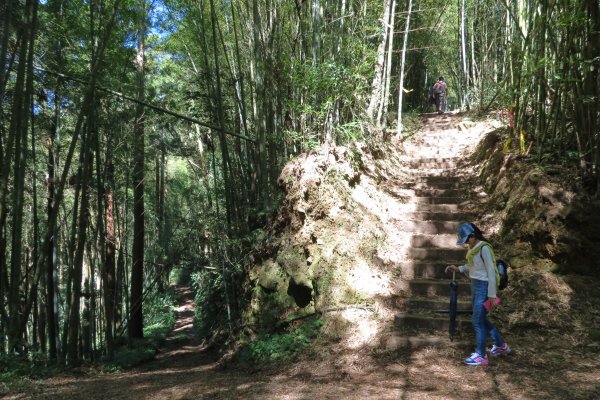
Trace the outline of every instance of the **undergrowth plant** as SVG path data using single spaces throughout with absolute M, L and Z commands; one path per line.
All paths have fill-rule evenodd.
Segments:
M 210 270 L 206 272 L 197 272 L 192 274 L 192 284 L 196 293 L 195 300 L 195 319 L 194 321 L 195 329 L 199 337 L 204 338 L 209 337 L 215 326 L 225 326 L 226 322 L 226 314 L 224 310 L 223 304 L 225 304 L 225 287 L 221 271 Z
M 17 354 L 0 354 L 0 397 L 13 388 L 20 387 L 26 383 L 29 379 L 40 379 L 50 377 L 62 371 L 62 367 L 55 365 L 49 364 L 46 354 L 38 352 L 31 352 L 25 355 Z
M 147 361 L 152 360 L 160 344 L 173 328 L 175 321 L 174 307 L 175 303 L 175 295 L 173 289 L 169 289 L 164 293 L 157 293 L 149 297 L 144 304 L 144 312 L 146 316 L 146 325 L 144 329 L 144 339 L 127 343 L 123 340 L 123 345 L 117 348 L 112 360 L 101 359 L 100 366 L 104 371 L 118 371 L 128 369 Z M 50 377 L 65 371 L 65 367 L 59 363 L 50 361 L 46 354 L 38 352 L 30 352 L 24 355 L 18 354 L 0 354 L 0 396 L 5 392 L 22 385 L 30 379 L 41 379 Z
M 306 320 L 298 326 L 282 333 L 264 333 L 260 334 L 253 340 L 243 345 L 236 355 L 235 360 L 242 366 L 258 368 L 264 366 L 277 362 L 288 362 L 292 361 L 311 344 L 318 334 L 323 324 L 323 320 L 319 318 L 318 319 Z
M 118 371 L 128 369 L 145 362 L 152 360 L 160 345 L 171 331 L 175 323 L 176 316 L 174 308 L 176 301 L 174 290 L 171 286 L 163 293 L 156 293 L 152 296 L 148 296 L 143 305 L 145 318 L 144 335 L 144 339 L 132 341 L 118 348 L 115 352 L 113 360 L 108 360 L 104 368 L 109 371 Z

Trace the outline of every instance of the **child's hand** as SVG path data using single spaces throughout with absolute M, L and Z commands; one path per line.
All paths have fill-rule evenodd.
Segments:
M 455 272 L 460 272 L 460 270 L 457 266 L 453 265 L 450 265 L 446 267 L 445 272 L 448 273 L 448 271 Z
M 488 297 L 488 298 L 483 304 L 485 308 L 488 312 L 490 312 L 496 308 L 500 301 L 500 298 L 496 298 Z

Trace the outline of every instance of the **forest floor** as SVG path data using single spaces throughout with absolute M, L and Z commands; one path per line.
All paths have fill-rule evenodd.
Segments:
M 190 288 L 180 286 L 177 290 L 180 302 L 175 328 L 155 360 L 138 368 L 124 372 L 95 374 L 91 376 L 79 375 L 64 375 L 31 383 L 16 393 L 7 395 L 7 399 L 221 399 L 421 399 L 478 399 L 484 396 L 488 399 L 597 399 L 600 392 L 600 356 L 588 354 L 583 348 L 573 348 L 571 344 L 531 334 L 511 338 L 515 353 L 500 360 L 492 360 L 489 366 L 481 368 L 466 367 L 461 361 L 469 350 L 460 346 L 443 349 L 404 349 L 383 353 L 335 351 L 328 355 L 299 361 L 281 370 L 252 371 L 223 368 L 215 355 L 202 346 L 193 336 L 193 294 Z
M 504 333 L 514 350 L 511 355 L 491 360 L 488 367 L 468 367 L 461 361 L 472 352 L 472 338 L 468 334 L 451 344 L 418 348 L 404 347 L 391 350 L 366 344 L 358 349 L 333 344 L 325 348 L 314 349 L 291 364 L 248 370 L 226 364 L 193 336 L 193 291 L 180 285 L 177 289 L 179 305 L 175 327 L 153 361 L 130 370 L 112 373 L 95 371 L 64 374 L 47 379 L 31 381 L 6 395 L 7 399 L 284 399 L 304 400 L 325 399 L 477 399 L 600 399 L 600 351 L 598 343 L 570 340 L 568 325 L 561 332 L 523 327 Z M 443 118 L 459 122 L 458 115 L 447 115 Z M 435 130 L 437 126 L 433 123 L 423 129 Z M 448 141 L 457 140 L 449 135 Z

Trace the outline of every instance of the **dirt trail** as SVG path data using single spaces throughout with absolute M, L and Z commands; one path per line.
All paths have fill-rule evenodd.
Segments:
M 7 395 L 9 399 L 215 399 L 285 399 L 304 400 L 327 399 L 481 399 L 593 399 L 600 398 L 600 356 L 589 357 L 589 350 L 543 332 L 512 333 L 507 339 L 514 348 L 514 355 L 500 360 L 493 360 L 487 368 L 475 368 L 462 365 L 462 359 L 472 351 L 469 345 L 416 348 L 404 347 L 392 350 L 370 348 L 346 349 L 341 346 L 332 346 L 325 352 L 311 356 L 279 371 L 250 372 L 220 368 L 215 357 L 194 338 L 192 327 L 193 315 L 193 295 L 190 289 L 182 287 L 178 289 L 179 305 L 175 328 L 154 361 L 129 371 L 85 376 L 64 375 L 32 383 L 18 393 Z M 436 116 L 426 116 L 426 127 L 406 146 L 413 157 L 456 157 L 457 143 L 462 151 L 474 142 L 460 127 L 461 117 L 452 115 Z M 426 145 L 425 133 L 438 133 L 438 152 L 423 154 Z

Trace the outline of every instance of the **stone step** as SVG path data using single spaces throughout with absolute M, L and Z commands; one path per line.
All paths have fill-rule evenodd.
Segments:
M 415 205 L 415 211 L 418 212 L 457 212 L 463 208 L 463 206 L 458 204 L 432 204 L 420 203 Z
M 405 146 L 405 150 L 407 154 L 427 154 L 428 156 L 444 158 L 451 158 L 457 154 L 460 150 L 453 148 L 440 148 L 434 145 L 430 145 L 429 143 L 425 143 L 420 146 L 416 146 L 413 144 Z M 426 138 L 424 138 L 426 142 L 438 142 L 444 139 L 439 135 L 437 136 L 433 136 Z M 460 147 L 465 147 L 463 146 L 457 146 Z
M 421 169 L 425 168 L 430 169 L 457 169 L 459 164 L 455 161 L 430 161 L 413 160 L 404 164 L 407 166 L 414 169 Z
M 459 247 L 455 247 L 451 248 L 429 247 L 413 247 L 408 249 L 408 257 L 414 260 L 459 260 L 465 257 L 465 250 Z
M 436 130 L 429 132 L 424 132 L 419 136 L 423 139 L 427 139 L 424 141 L 432 143 L 432 139 L 436 139 L 438 140 L 443 139 L 447 139 L 449 135 L 455 134 L 457 131 L 454 125 L 445 125 L 436 128 Z M 429 146 L 432 147 L 439 147 L 437 146 Z
M 412 176 L 425 177 L 429 176 L 440 177 L 446 177 L 455 176 L 455 168 L 431 167 L 422 166 L 414 165 L 405 165 L 401 170 Z
M 410 328 L 427 329 L 437 331 L 448 331 L 450 322 L 448 314 L 441 316 L 429 314 L 405 313 L 400 313 L 395 316 L 394 323 L 396 327 L 401 329 Z M 470 316 L 458 315 L 456 321 L 457 330 L 464 331 L 471 329 L 471 323 Z
M 451 181 L 453 180 L 448 181 L 442 180 L 430 182 L 415 180 L 405 182 L 398 182 L 398 185 L 408 189 L 418 190 L 429 189 L 456 189 L 461 187 L 461 180 Z
M 422 189 L 413 189 L 414 194 L 418 197 L 461 197 L 465 194 L 463 189 L 457 189 L 453 188 L 449 189 L 427 188 Z
M 422 153 L 429 154 L 427 155 L 443 158 L 452 158 L 458 152 L 454 149 L 448 149 L 446 148 L 442 149 L 431 146 L 422 147 L 410 145 L 407 144 L 404 148 L 407 154 Z
M 448 265 L 459 265 L 464 263 L 464 251 L 463 254 L 463 258 L 452 260 L 451 259 L 440 261 L 419 260 L 411 261 L 402 264 L 402 268 L 411 268 L 415 278 L 428 279 L 450 279 L 452 275 L 449 271 L 447 274 L 445 270 Z
M 457 236 L 454 232 L 453 234 L 440 234 L 436 235 L 420 234 L 413 235 L 411 241 L 411 247 L 435 247 L 450 248 L 454 247 L 461 248 L 456 244 Z
M 464 194 L 464 190 L 460 189 L 439 189 L 431 188 L 417 189 L 405 188 L 391 187 L 387 186 L 386 189 L 389 193 L 393 193 L 398 196 L 407 197 L 423 198 L 421 197 L 436 198 L 450 198 L 452 197 L 457 198 L 461 198 Z
M 418 211 L 414 211 L 410 217 L 411 220 L 428 221 L 467 221 L 473 219 L 473 214 L 464 212 L 438 212 Z
M 462 160 L 464 158 L 458 157 L 431 157 L 415 158 L 407 156 L 402 156 L 399 160 L 406 162 L 428 163 L 447 162 L 457 162 Z
M 460 189 L 437 189 L 433 188 L 417 189 L 390 187 L 389 186 L 385 188 L 387 192 L 396 196 L 401 196 L 409 199 L 414 198 L 420 199 L 421 198 L 457 198 L 462 200 L 462 197 L 464 197 L 464 190 Z
M 450 280 L 432 279 L 414 279 L 408 282 L 412 296 L 440 296 L 449 298 L 450 292 Z M 459 286 L 457 291 L 459 298 L 465 298 L 465 296 L 470 296 L 470 285 L 466 282 L 463 283 L 459 281 Z
M 432 312 L 441 316 L 449 313 L 449 299 L 437 298 L 416 298 L 408 299 L 404 310 L 412 313 L 423 312 L 431 313 Z M 457 312 L 464 315 L 471 314 L 472 308 L 470 299 L 462 299 L 457 302 Z
M 459 224 L 458 222 L 446 221 L 408 221 L 396 221 L 395 226 L 401 231 L 410 233 L 427 234 L 448 234 L 455 233 Z
M 417 196 L 412 198 L 412 202 L 419 204 L 449 204 L 462 205 L 464 200 L 462 198 L 458 197 L 421 197 Z
M 453 125 L 448 125 L 444 124 L 443 126 L 437 126 L 434 131 L 428 132 L 424 132 L 419 136 L 425 141 L 424 146 L 420 146 L 421 148 L 425 146 L 432 147 L 440 147 L 438 146 L 434 146 L 429 144 L 432 143 L 437 144 L 436 141 L 443 139 L 447 139 L 449 135 L 455 135 L 457 131 Z M 437 139 L 435 141 L 431 139 Z
M 417 182 L 426 183 L 434 186 L 447 183 L 458 184 L 464 182 L 464 178 L 457 176 L 453 175 L 443 176 L 434 176 L 436 175 L 430 176 L 425 175 L 416 177 L 411 181 Z
M 411 168 L 407 168 L 403 170 L 413 179 L 422 178 L 451 178 L 456 176 L 456 169 L 425 169 Z

